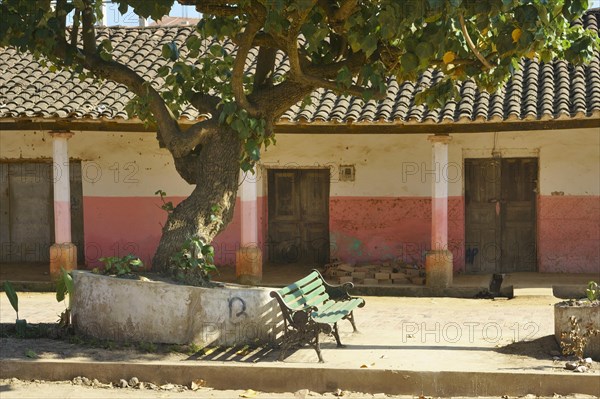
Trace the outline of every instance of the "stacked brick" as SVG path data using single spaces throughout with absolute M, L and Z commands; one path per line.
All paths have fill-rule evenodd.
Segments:
M 341 284 L 349 282 L 359 285 L 384 285 L 399 284 L 406 285 L 408 284 L 421 285 L 425 284 L 425 271 L 423 266 L 415 262 L 409 263 L 399 260 L 356 265 L 335 260 L 331 263 L 326 265 L 323 274 L 329 281 L 337 282 Z

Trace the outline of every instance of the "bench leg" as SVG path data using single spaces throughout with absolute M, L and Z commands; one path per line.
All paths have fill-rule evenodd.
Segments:
M 279 361 L 283 361 L 285 359 L 285 355 L 289 348 L 291 347 L 296 343 L 297 339 L 297 335 L 295 331 L 286 331 L 283 338 L 283 341 L 280 347 L 280 352 Z
M 349 320 L 350 321 L 353 328 L 353 333 L 357 333 L 358 331 L 356 327 L 354 318 L 353 311 L 349 313 L 345 318 Z
M 319 337 L 319 332 L 317 332 L 315 338 L 315 342 L 313 346 L 317 353 L 318 359 L 319 359 L 319 363 L 324 363 L 324 361 L 321 352 Z
M 337 347 L 344 347 L 344 346 L 341 342 L 340 338 L 339 333 L 337 322 L 335 324 L 334 322 L 333 329 L 332 334 L 333 334 L 337 344 Z

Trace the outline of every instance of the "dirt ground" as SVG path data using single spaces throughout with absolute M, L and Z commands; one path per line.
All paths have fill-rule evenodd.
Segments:
M 261 392 L 250 390 L 213 390 L 209 388 L 200 388 L 194 391 L 188 387 L 167 385 L 161 387 L 127 388 L 121 388 L 106 384 L 92 384 L 93 386 L 87 386 L 77 379 L 73 381 L 22 381 L 15 378 L 11 379 L 0 379 L 0 397 L 4 399 L 65 398 L 76 399 L 83 398 L 87 399 L 114 398 L 161 398 L 172 399 L 195 398 L 202 399 L 206 398 L 223 399 L 248 398 L 265 399 L 320 399 L 324 398 L 371 399 L 429 399 L 431 397 L 402 395 L 388 395 L 381 393 L 370 394 L 357 392 L 338 391 L 321 394 L 304 389 L 294 392 L 273 393 Z M 537 397 L 533 395 L 528 395 L 519 398 L 524 399 L 547 399 L 592 399 L 597 397 L 586 395 L 577 395 L 545 397 Z M 479 397 L 476 399 L 499 399 L 499 397 Z M 518 397 L 503 396 L 502 399 L 518 399 Z
M 558 299 L 545 297 L 526 297 L 509 300 L 463 300 L 451 298 L 396 298 L 368 297 L 367 306 L 357 321 L 362 334 L 352 336 L 349 326 L 342 326 L 342 340 L 349 346 L 336 354 L 333 342 L 326 342 L 324 353 L 326 360 L 333 368 L 343 358 L 345 367 L 360 367 L 365 364 L 372 368 L 395 368 L 413 370 L 436 370 L 448 367 L 464 370 L 483 370 L 487 367 L 509 366 L 517 370 L 539 369 L 547 372 L 570 373 L 564 367 L 566 359 L 560 355 L 560 349 L 553 336 L 552 309 Z M 203 360 L 233 360 L 247 358 L 248 348 L 200 348 L 195 346 L 142 343 L 126 344 L 60 333 L 55 322 L 64 307 L 49 300 L 47 294 L 23 294 L 21 313 L 29 320 L 28 338 L 17 338 L 14 329 L 14 313 L 4 298 L 0 297 L 0 359 L 38 359 L 127 362 L 179 362 Z M 80 380 L 52 382 L 9 380 L 0 380 L 0 398 L 174 398 L 232 398 L 245 397 L 268 398 L 332 398 L 341 393 L 344 398 L 413 398 L 413 396 L 393 396 L 340 391 L 320 394 L 306 391 L 275 393 L 259 393 L 240 390 L 219 391 L 204 387 L 192 392 L 191 387 L 175 386 L 154 390 L 148 381 L 144 389 L 130 388 L 115 388 L 120 381 L 103 381 L 101 376 L 94 376 L 100 380 L 97 384 L 87 384 Z M 463 327 L 464 336 L 457 342 L 437 342 L 430 332 L 434 324 L 441 322 L 456 325 L 456 321 L 478 325 L 473 331 Z M 290 364 L 312 364 L 316 360 L 314 350 L 302 349 L 290 356 Z M 276 360 L 278 351 L 260 347 L 253 362 L 271 362 Z M 500 327 L 498 338 L 491 340 L 482 335 L 487 325 Z M 588 372 L 600 373 L 600 363 L 594 362 Z M 423 326 L 423 328 L 409 335 L 407 327 Z M 592 398 L 585 395 L 574 395 L 567 398 Z M 476 342 L 470 342 L 471 334 L 476 338 Z M 220 356 L 219 352 L 226 352 L 226 356 Z

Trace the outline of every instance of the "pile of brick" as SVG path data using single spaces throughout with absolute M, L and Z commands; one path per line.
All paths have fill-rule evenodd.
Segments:
M 415 262 L 409 263 L 399 260 L 357 265 L 342 262 L 335 259 L 332 263 L 325 265 L 323 275 L 330 281 L 341 283 L 351 282 L 355 284 L 366 285 L 406 284 L 425 285 L 425 271 L 422 265 Z

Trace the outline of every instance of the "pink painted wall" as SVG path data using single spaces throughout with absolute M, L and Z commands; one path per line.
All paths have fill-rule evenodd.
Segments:
M 431 199 L 422 197 L 381 197 L 377 198 L 339 196 L 330 198 L 330 222 L 331 256 L 345 261 L 356 262 L 376 261 L 401 257 L 405 260 L 422 259 L 423 252 L 430 249 L 431 231 Z M 600 273 L 600 196 L 540 196 L 538 200 L 538 267 L 540 272 Z M 131 253 L 137 254 L 148 266 L 160 239 L 161 225 L 166 219 L 166 214 L 160 207 L 160 199 L 152 197 L 95 197 L 85 196 L 84 201 L 85 256 L 88 267 L 99 265 L 98 258 L 106 256 L 121 256 Z M 454 254 L 454 271 L 464 271 L 464 197 L 450 197 L 448 207 L 448 228 L 449 248 Z M 232 222 L 214 241 L 216 264 L 235 265 L 235 254 L 240 244 L 240 216 L 238 199 Z M 265 252 L 267 217 L 267 197 L 258 197 L 257 203 L 259 219 L 259 247 Z M 169 197 L 176 205 L 183 197 Z
M 160 207 L 162 203 L 158 197 L 100 197 L 84 196 L 84 221 L 85 259 L 86 265 L 90 268 L 100 265 L 99 257 L 122 256 L 132 253 L 138 256 L 149 266 L 160 239 L 162 226 L 165 222 L 167 215 Z M 221 234 L 212 242 L 215 249 L 215 260 L 217 264 L 235 264 L 235 252 L 239 247 L 240 235 L 239 199 L 237 200 L 233 220 Z M 175 205 L 182 201 L 184 197 L 167 197 L 165 201 L 172 201 Z M 262 202 L 259 202 L 259 215 L 262 207 Z M 263 234 L 259 224 L 259 237 Z
M 390 259 L 399 257 L 407 261 L 422 260 L 423 253 L 431 248 L 431 199 L 422 197 L 382 197 L 378 198 L 358 197 L 333 197 L 330 201 L 330 222 L 331 256 L 345 261 L 362 262 Z M 450 197 L 448 207 L 449 220 L 448 229 L 449 247 L 454 256 L 454 267 L 457 271 L 464 268 L 464 203 L 462 197 Z
M 600 273 L 600 196 L 540 196 L 538 200 L 538 266 L 540 272 Z

